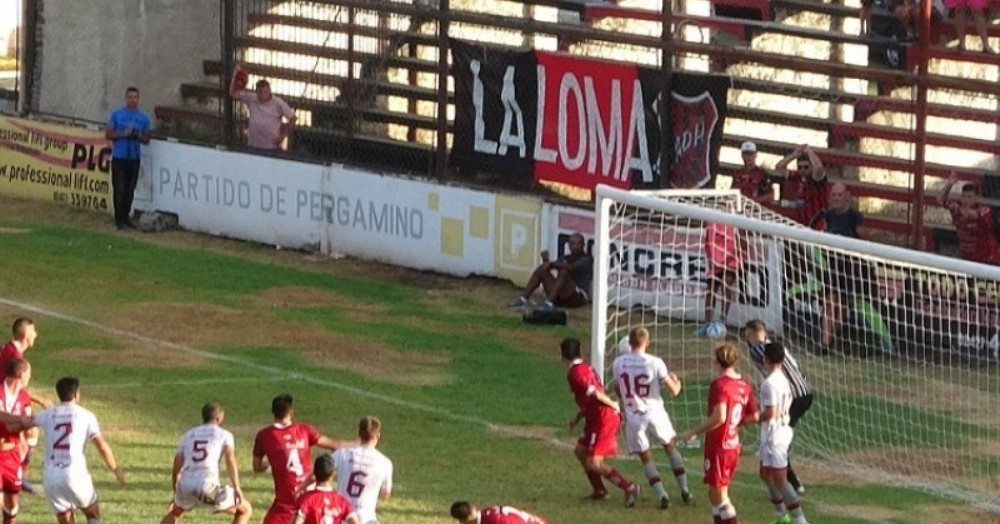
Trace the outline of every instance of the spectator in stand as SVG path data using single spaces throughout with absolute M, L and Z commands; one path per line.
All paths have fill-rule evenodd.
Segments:
M 859 15 L 860 25 L 861 23 L 860 33 L 863 37 L 869 35 L 872 29 L 872 0 L 861 0 L 861 6 Z
M 872 284 L 872 276 L 870 267 L 864 260 L 845 254 L 830 251 L 826 253 L 827 263 L 825 283 L 826 293 L 821 324 L 821 342 L 823 348 L 830 348 L 842 324 L 848 299 L 855 293 L 863 291 L 863 286 Z M 830 191 L 830 207 L 819 214 L 811 225 L 815 229 L 817 223 L 822 224 L 822 229 L 828 233 L 853 238 L 867 238 L 869 234 L 868 229 L 863 226 L 864 216 L 855 208 L 852 196 L 844 183 L 839 181 L 832 184 Z
M 772 205 L 774 197 L 770 181 L 764 169 L 756 163 L 757 148 L 755 142 L 747 141 L 741 145 L 741 155 L 743 162 L 743 166 L 733 174 L 731 189 L 737 189 L 746 197 L 765 205 Z
M 254 92 L 245 89 L 246 73 L 240 65 L 235 70 L 229 92 L 231 97 L 245 103 L 249 112 L 248 137 L 247 143 L 249 147 L 264 150 L 280 150 L 286 138 L 288 138 L 296 121 L 296 117 L 293 111 L 287 103 L 279 97 L 273 96 L 269 82 L 262 79 L 257 81 Z
M 809 145 L 804 144 L 796 147 L 778 162 L 775 169 L 779 178 L 783 178 L 781 193 L 782 207 L 792 208 L 793 212 L 787 215 L 804 225 L 812 223 L 815 216 L 827 208 L 828 202 L 828 181 L 825 169 L 819 157 Z M 788 165 L 794 160 L 797 168 L 793 171 L 788 171 Z
M 962 258 L 972 261 L 989 264 L 1000 264 L 1000 249 L 998 245 L 994 215 L 990 206 L 978 204 L 979 188 L 971 183 L 963 184 L 960 198 L 951 198 L 950 193 L 957 180 L 957 174 L 952 172 L 939 197 L 940 204 L 949 210 L 957 233 L 959 248 Z
M 972 12 L 975 27 L 977 33 L 980 38 L 982 47 L 981 52 L 989 54 L 994 53 L 988 42 L 987 27 L 987 23 L 985 15 L 985 11 L 988 6 L 988 0 L 945 0 L 945 4 L 947 8 L 953 10 L 954 14 L 958 43 L 957 50 L 963 53 L 966 49 L 965 38 L 968 13 Z

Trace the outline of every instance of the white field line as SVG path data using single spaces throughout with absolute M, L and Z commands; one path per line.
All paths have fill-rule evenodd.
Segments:
M 508 430 L 501 425 L 480 418 L 460 414 L 433 406 L 411 402 L 395 397 L 379 394 L 340 383 L 257 363 L 236 357 L 200 350 L 186 345 L 158 339 L 134 332 L 116 328 L 81 318 L 47 309 L 42 307 L 0 297 L 1 304 L 86 327 L 123 338 L 127 338 L 209 359 L 238 365 L 269 375 L 267 381 L 295 380 L 332 388 L 358 396 L 437 415 L 457 421 L 472 423 L 483 426 L 494 432 L 524 438 L 535 438 Z M 222 380 L 179 381 L 172 384 L 203 384 L 226 382 Z M 571 449 L 571 446 L 555 438 L 545 439 L 555 447 Z M 987 504 L 977 504 L 980 508 L 993 512 L 1000 512 L 1000 508 Z M 877 524 L 891 524 L 890 521 L 852 516 Z M 830 505 L 810 494 L 808 499 L 819 505 Z M 755 484 L 733 481 L 737 484 L 753 488 Z M 234 382 L 246 379 L 229 379 Z M 102 387 L 116 387 L 113 385 L 105 385 Z M 124 384 L 117 387 L 131 387 Z M 635 457 L 630 457 L 620 457 L 626 459 Z
M 255 382 L 274 382 L 286 380 L 287 376 L 278 376 L 269 378 L 249 377 L 221 379 L 223 378 L 192 380 L 183 380 L 152 382 L 138 382 L 99 384 L 84 384 L 84 389 L 121 389 L 145 387 L 162 387 L 187 386 L 242 383 Z

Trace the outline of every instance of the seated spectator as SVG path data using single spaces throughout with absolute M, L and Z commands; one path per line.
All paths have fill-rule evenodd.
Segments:
M 965 260 L 989 264 L 1000 264 L 1000 250 L 996 235 L 996 228 L 993 211 L 989 206 L 978 204 L 979 192 L 977 185 L 969 183 L 963 184 L 960 198 L 951 198 L 950 193 L 957 180 L 957 176 L 953 171 L 939 196 L 939 203 L 950 211 L 957 234 L 960 254 Z
M 522 308 L 528 305 L 529 298 L 541 284 L 547 300 L 538 308 L 542 310 L 553 310 L 556 306 L 568 308 L 582 307 L 589 302 L 590 289 L 593 276 L 593 257 L 584 251 L 584 237 L 577 232 L 568 239 L 569 253 L 551 262 L 549 253 L 546 249 L 540 254 L 542 262 L 534 271 L 522 293 L 510 306 Z
M 737 189 L 746 197 L 765 205 L 773 204 L 774 196 L 770 181 L 764 169 L 755 163 L 757 150 L 755 143 L 751 141 L 745 141 L 741 147 L 741 154 L 743 165 L 739 170 L 733 173 L 731 189 Z
M 949 9 L 953 10 L 955 21 L 958 43 L 957 50 L 962 51 L 966 50 L 965 38 L 968 13 L 972 12 L 976 31 L 981 41 L 981 52 L 992 54 L 993 52 L 988 42 L 987 27 L 987 22 L 985 16 L 985 11 L 988 5 L 988 0 L 945 0 L 945 4 Z
M 821 327 L 821 343 L 824 348 L 829 348 L 833 343 L 836 334 L 842 325 L 846 306 L 849 298 L 855 293 L 863 290 L 865 285 L 872 283 L 870 267 L 857 257 L 831 252 L 827 253 L 827 267 L 825 287 L 825 297 Z M 869 234 L 868 229 L 863 226 L 864 216 L 855 208 L 852 196 L 843 182 L 834 182 L 831 187 L 829 197 L 830 207 L 819 214 L 815 220 L 829 233 L 854 238 L 866 238 Z
M 809 145 L 802 144 L 798 146 L 779 161 L 775 168 L 778 177 L 784 179 L 781 185 L 781 206 L 792 211 L 789 216 L 801 224 L 812 224 L 815 216 L 826 209 L 828 204 L 828 184 L 826 172 L 821 160 Z M 793 172 L 788 170 L 788 166 L 794 159 L 796 163 L 796 168 Z

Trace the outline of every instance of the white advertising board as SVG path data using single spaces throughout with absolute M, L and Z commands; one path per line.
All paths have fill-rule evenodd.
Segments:
M 155 140 L 145 154 L 134 208 L 145 211 L 160 210 L 177 214 L 181 226 L 190 230 L 295 248 L 312 248 L 328 255 L 343 255 L 457 275 L 477 274 L 506 277 L 519 284 L 525 281 L 536 263 L 542 236 L 541 201 L 364 172 L 337 165 L 325 166 Z

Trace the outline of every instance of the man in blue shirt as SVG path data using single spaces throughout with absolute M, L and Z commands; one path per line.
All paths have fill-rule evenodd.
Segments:
M 151 124 L 148 115 L 138 108 L 139 98 L 139 90 L 135 87 L 128 87 L 125 94 L 125 106 L 117 109 L 111 113 L 105 131 L 106 138 L 112 141 L 112 178 L 114 211 L 116 228 L 136 227 L 130 220 L 133 197 L 139 173 L 141 155 L 140 150 L 141 144 L 149 144 Z

